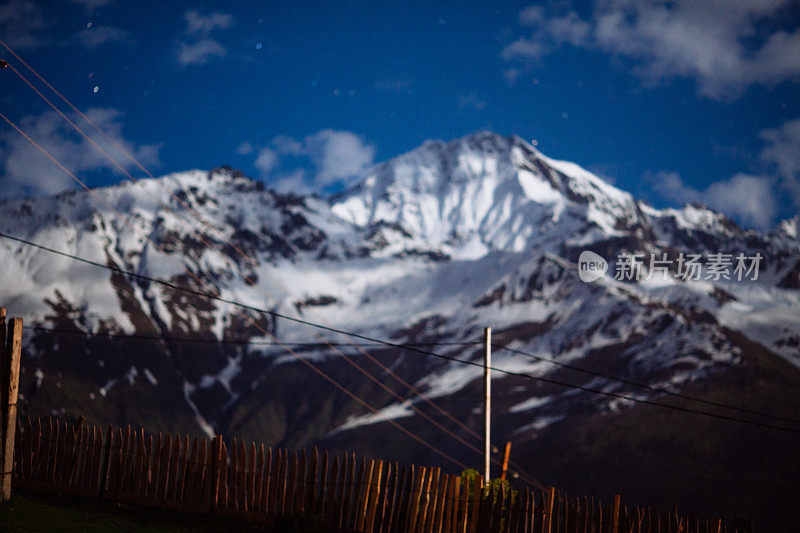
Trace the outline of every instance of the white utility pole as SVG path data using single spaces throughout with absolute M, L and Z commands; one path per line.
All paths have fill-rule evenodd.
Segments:
M 490 481 L 490 466 L 491 444 L 490 436 L 491 414 L 491 327 L 484 328 L 484 346 L 485 350 L 484 367 L 484 469 L 484 480 L 487 485 Z

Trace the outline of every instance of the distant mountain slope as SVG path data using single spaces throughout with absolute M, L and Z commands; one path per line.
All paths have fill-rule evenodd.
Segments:
M 712 387 L 728 375 L 755 376 L 747 363 L 758 345 L 759 357 L 800 365 L 800 252 L 796 217 L 767 234 L 745 229 L 703 206 L 656 210 L 571 163 L 551 160 L 521 139 L 483 132 L 450 142 L 433 142 L 372 168 L 356 186 L 330 199 L 277 194 L 230 168 L 172 174 L 162 178 L 34 200 L 0 202 L 0 230 L 96 261 L 220 295 L 229 299 L 396 342 L 477 341 L 484 326 L 494 327 L 496 341 L 537 357 L 497 349 L 494 363 L 499 367 L 644 399 L 669 399 L 648 389 L 548 364 L 543 357 L 656 388 Z M 27 330 L 22 405 L 30 414 L 84 414 L 100 421 L 199 433 L 223 432 L 283 445 L 347 447 L 358 441 L 389 457 L 442 461 L 385 425 L 387 417 L 400 421 L 462 460 L 474 462 L 476 457 L 366 378 L 341 357 L 343 351 L 405 397 L 410 392 L 352 347 L 328 348 L 312 329 L 58 257 L 0 238 L 0 302 L 40 331 Z M 495 377 L 497 441 L 512 440 L 523 449 L 532 449 L 580 421 L 635 412 L 632 401 L 501 375 Z M 397 350 L 369 347 L 373 355 L 465 423 L 479 429 L 480 369 Z M 730 254 L 732 272 L 737 254 L 761 258 L 757 280 L 714 279 L 706 265 L 697 281 L 679 279 L 677 265 L 680 255 L 699 254 L 705 262 L 714 253 Z M 295 361 L 284 347 L 275 346 L 265 329 L 284 342 L 304 343 L 293 351 L 312 360 L 346 387 L 381 410 L 372 414 Z M 614 280 L 621 255 L 641 252 L 646 275 L 650 256 L 670 260 L 669 271 L 638 282 Z M 609 262 L 609 273 L 591 284 L 580 280 L 576 264 L 582 251 L 595 251 Z M 479 360 L 480 346 L 449 345 L 434 347 L 438 353 Z M 417 397 L 412 405 L 453 426 Z M 349 343 L 354 339 L 324 334 L 330 340 Z M 228 342 L 180 342 L 177 338 Z

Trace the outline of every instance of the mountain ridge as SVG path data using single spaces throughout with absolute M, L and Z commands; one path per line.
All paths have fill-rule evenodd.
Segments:
M 797 367 L 800 363 L 797 275 L 800 252 L 789 221 L 769 235 L 741 228 L 706 207 L 656 210 L 571 163 L 550 159 L 520 138 L 481 132 L 449 142 L 435 141 L 370 169 L 361 184 L 328 199 L 274 192 L 230 167 L 175 173 L 159 178 L 33 201 L 21 199 L 0 203 L 0 229 L 105 264 L 341 328 L 398 342 L 465 341 L 477 339 L 484 324 L 494 326 L 499 339 L 531 354 L 571 364 L 602 365 L 654 387 L 676 388 L 707 380 L 744 360 L 744 345 L 726 331 L 739 331 Z M 0 282 L 3 303 L 34 326 L 67 328 L 83 336 L 81 354 L 72 353 L 56 333 L 39 332 L 26 342 L 27 386 L 22 403 L 40 413 L 74 403 L 103 414 L 103 420 L 147 422 L 130 413 L 130 394 L 171 398 L 158 401 L 180 407 L 185 425 L 207 434 L 240 430 L 267 435 L 275 442 L 307 442 L 365 430 L 389 416 L 407 420 L 416 418 L 408 406 L 380 396 L 379 413 L 367 413 L 339 398 L 340 416 L 315 420 L 313 431 L 298 425 L 305 418 L 276 393 L 306 404 L 289 387 L 292 379 L 302 381 L 292 357 L 278 347 L 244 346 L 191 350 L 174 342 L 152 343 L 147 358 L 117 342 L 120 357 L 113 364 L 100 354 L 104 341 L 93 334 L 146 334 L 177 338 L 269 340 L 264 330 L 286 342 L 320 341 L 302 327 L 70 262 L 3 241 L 0 245 L 0 265 L 7 274 Z M 680 280 L 673 265 L 666 280 L 621 281 L 613 279 L 620 255 L 634 252 L 677 260 L 680 253 L 764 255 L 759 281 Z M 633 404 L 555 390 L 533 392 L 499 381 L 506 400 L 507 433 L 525 441 L 580 414 L 612 412 Z M 449 403 L 472 389 L 480 374 L 453 364 L 436 367 L 390 350 L 379 352 L 428 398 Z M 581 282 L 575 265 L 582 250 L 592 250 L 609 260 L 609 273 L 596 283 Z M 495 359 L 502 367 L 541 376 L 552 375 L 558 367 L 506 352 Z M 316 348 L 298 353 L 341 374 L 342 362 L 334 351 Z M 267 405 L 286 423 L 265 429 L 242 415 Z M 595 383 L 584 375 L 577 381 L 645 399 L 655 395 L 611 382 Z M 294 376 L 271 393 L 262 390 L 270 374 Z M 65 374 L 83 385 L 59 401 Z M 480 358 L 478 350 L 448 347 L 447 355 Z M 347 386 L 364 389 L 359 377 L 344 373 Z

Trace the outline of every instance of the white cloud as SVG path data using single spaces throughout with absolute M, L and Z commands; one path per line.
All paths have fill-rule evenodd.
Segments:
M 266 146 L 260 149 L 254 163 L 261 177 L 272 181 L 276 187 L 282 190 L 303 191 L 323 191 L 330 186 L 337 185 L 348 186 L 374 164 L 375 148 L 353 132 L 326 129 L 299 140 L 291 137 L 277 136 Z
M 74 2 L 83 6 L 86 10 L 91 12 L 95 9 L 102 7 L 110 3 L 110 0 L 71 0 Z
M 233 24 L 233 18 L 231 14 L 215 13 L 205 16 L 201 15 L 198 10 L 189 10 L 183 15 L 186 22 L 186 34 L 191 35 L 207 36 L 213 31 L 219 29 L 229 29 Z
M 386 78 L 375 82 L 375 89 L 406 94 L 411 94 L 412 83 L 410 79 L 404 78 Z
M 759 153 L 760 159 L 765 165 L 761 176 L 756 176 L 739 173 L 727 180 L 714 183 L 702 191 L 685 185 L 677 173 L 662 171 L 649 178 L 652 189 L 668 200 L 683 203 L 700 202 L 738 220 L 744 224 L 763 229 L 771 227 L 778 210 L 778 198 L 781 188 L 788 193 L 795 207 L 800 208 L 800 118 L 783 123 L 779 128 L 763 130 L 758 136 L 764 144 Z
M 11 0 L 0 5 L 0 34 L 5 42 L 12 48 L 19 50 L 33 49 L 45 44 L 48 40 L 42 31 L 51 27 L 54 22 L 46 17 L 41 6 L 30 0 Z
M 459 110 L 468 110 L 481 111 L 486 108 L 486 102 L 474 94 L 469 94 L 467 95 L 462 95 L 459 99 Z
M 201 65 L 206 63 L 211 59 L 217 57 L 223 57 L 227 55 L 228 49 L 214 39 L 206 38 L 192 43 L 180 42 L 178 46 L 177 57 L 179 64 L 186 66 L 189 65 Z
M 316 191 L 314 189 L 310 184 L 304 169 L 295 169 L 289 173 L 280 176 L 272 183 L 272 187 L 279 192 L 299 194 L 310 194 Z
M 16 131 L 10 130 L 0 133 L 3 185 L 0 193 L 7 197 L 48 195 L 79 187 L 69 176 Z M 20 128 L 65 166 L 72 173 L 81 179 L 81 173 L 109 169 L 119 175 L 118 169 L 108 159 L 86 140 L 81 137 L 60 117 L 54 112 L 47 112 L 38 116 L 25 116 L 19 122 Z M 145 166 L 158 165 L 158 145 L 137 146 L 122 136 L 122 113 L 116 110 L 94 108 L 87 111 L 86 115 L 117 144 L 130 153 Z M 94 141 L 116 159 L 121 166 L 130 172 L 134 164 L 109 142 L 97 135 Z M 79 123 L 79 117 L 70 117 L 74 122 Z
M 189 39 L 179 41 L 176 53 L 178 63 L 183 66 L 204 64 L 212 59 L 224 57 L 228 54 L 228 48 L 222 44 L 216 39 L 211 37 L 212 33 L 218 30 L 225 30 L 233 26 L 233 18 L 231 14 L 215 13 L 205 16 L 201 15 L 197 10 L 189 10 L 184 13 L 184 19 L 186 23 L 185 33 Z
M 94 26 L 90 28 L 84 28 L 73 36 L 72 40 L 89 49 L 94 49 L 108 43 L 133 43 L 129 32 L 120 28 L 109 26 Z
M 514 85 L 519 78 L 523 74 L 522 69 L 516 68 L 503 69 L 503 75 L 508 83 L 510 85 Z
M 286 136 L 276 136 L 271 142 L 272 146 L 274 146 L 277 151 L 285 155 L 299 156 L 305 150 L 302 142 Z
M 504 48 L 502 52 L 503 58 L 507 60 L 516 59 L 539 60 L 547 53 L 547 46 L 542 42 L 537 40 L 527 39 L 521 37 Z
M 792 197 L 795 207 L 800 208 L 800 118 L 784 123 L 780 128 L 761 131 L 760 137 L 766 144 L 760 154 L 763 161 L 774 166 L 784 188 Z
M 777 211 L 777 201 L 774 191 L 773 181 L 767 177 L 737 174 L 728 179 L 714 183 L 704 190 L 699 190 L 684 184 L 677 172 L 662 171 L 649 178 L 652 188 L 667 200 L 682 204 L 691 203 L 702 203 L 738 221 L 744 225 L 766 230 L 773 224 Z
M 328 129 L 304 138 L 305 154 L 309 156 L 315 164 L 317 171 L 314 180 L 315 186 L 322 187 L 338 182 L 348 184 L 373 164 L 375 155 L 375 150 L 373 146 L 365 144 L 359 136 L 353 133 L 344 131 L 337 131 Z
M 240 155 L 247 155 L 253 152 L 254 151 L 254 147 L 248 142 L 246 141 L 242 143 L 236 148 L 236 153 Z
M 716 98 L 730 98 L 753 84 L 771 85 L 800 77 L 800 28 L 778 29 L 783 13 L 792 6 L 792 0 L 740 0 L 733 2 L 699 2 L 688 0 L 661 2 L 642 0 L 605 0 L 596 2 L 590 18 L 585 21 L 573 11 L 552 12 L 536 5 L 520 11 L 520 23 L 532 32 L 531 38 L 521 38 L 504 47 L 503 56 L 506 60 L 535 61 L 559 46 L 566 44 L 601 50 L 637 62 L 636 72 L 649 84 L 675 76 L 695 78 L 703 95 Z M 774 27 L 770 32 L 765 29 L 770 24 Z
M 273 149 L 264 147 L 259 151 L 254 164 L 259 171 L 260 175 L 267 176 L 273 171 L 278 163 L 278 154 Z

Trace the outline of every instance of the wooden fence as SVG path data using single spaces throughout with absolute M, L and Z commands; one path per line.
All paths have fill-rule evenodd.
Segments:
M 440 468 L 411 467 L 348 455 L 331 457 L 313 452 L 272 449 L 261 444 L 233 439 L 229 445 L 220 438 L 210 439 L 146 433 L 141 429 L 92 426 L 80 423 L 71 426 L 55 418 L 32 420 L 23 416 L 18 421 L 13 473 L 15 486 L 26 487 L 195 512 L 232 515 L 248 519 L 270 521 L 279 516 L 306 514 L 315 516 L 327 529 L 366 532 L 407 532 L 466 533 L 497 531 L 547 533 L 590 532 L 718 532 L 726 530 L 721 520 L 704 521 L 672 513 L 663 514 L 621 504 L 619 496 L 607 505 L 590 498 L 569 498 L 552 488 L 538 494 L 527 488 L 512 490 L 508 484 L 485 490 L 480 476 L 469 478 L 444 474 Z M 750 524 L 735 524 L 736 531 L 751 531 Z

